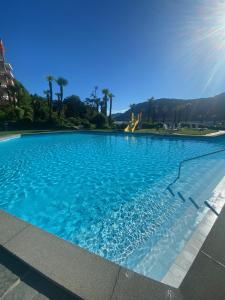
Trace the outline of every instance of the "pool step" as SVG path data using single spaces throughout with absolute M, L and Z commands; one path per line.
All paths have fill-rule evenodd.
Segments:
M 186 201 L 186 200 L 182 194 L 180 193 L 182 192 L 177 192 L 178 195 L 180 199 L 184 202 Z
M 204 201 L 205 205 L 213 212 L 218 216 L 219 216 L 219 213 L 212 207 L 214 206 L 212 206 L 207 202 L 209 201 Z
M 175 197 L 175 195 L 173 191 L 170 187 L 167 187 L 167 189 L 172 196 Z
M 192 197 L 188 197 L 188 198 L 196 208 L 197 209 L 199 209 L 200 208 L 198 204 L 196 203 Z

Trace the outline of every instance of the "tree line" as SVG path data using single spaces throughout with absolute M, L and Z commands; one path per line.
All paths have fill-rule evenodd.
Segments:
M 153 97 L 144 102 L 136 104 L 131 104 L 129 109 L 124 113 L 116 115 L 115 119 L 119 121 L 128 121 L 132 112 L 136 114 L 142 112 L 142 118 L 143 122 L 153 125 L 156 123 L 183 123 L 198 122 L 204 124 L 209 124 L 207 123 L 216 124 L 225 124 L 225 93 L 223 93 L 213 97 L 187 100 L 177 99 L 169 99 L 165 98 L 156 100 Z
M 82 101 L 80 97 L 75 94 L 64 98 L 64 90 L 69 81 L 62 77 L 56 78 L 51 75 L 46 76 L 47 85 L 47 89 L 43 91 L 44 95 L 30 94 L 24 86 L 20 82 L 16 80 L 14 85 L 0 90 L 0 129 L 11 129 L 34 128 L 74 128 L 81 127 L 93 129 L 96 128 L 110 128 L 113 126 L 112 113 L 113 102 L 114 96 L 107 87 L 103 89 L 99 93 L 99 88 L 95 86 L 89 97 L 88 97 Z M 59 87 L 56 91 L 54 84 L 54 82 Z M 4 98 L 7 93 L 8 99 Z

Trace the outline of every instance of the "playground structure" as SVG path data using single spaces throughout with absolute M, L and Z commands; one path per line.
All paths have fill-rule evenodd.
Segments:
M 124 131 L 127 132 L 131 132 L 133 133 L 140 124 L 142 119 L 142 112 L 141 112 L 137 114 L 139 115 L 138 116 L 136 119 L 133 112 L 131 115 L 131 121 L 129 121 L 128 125 L 125 129 Z

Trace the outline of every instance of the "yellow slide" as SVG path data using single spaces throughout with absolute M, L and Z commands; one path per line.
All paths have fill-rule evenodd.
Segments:
M 136 129 L 138 125 L 141 120 L 141 114 L 142 113 L 138 114 L 138 118 L 136 119 L 135 120 L 134 113 L 132 113 L 131 121 L 130 121 L 128 125 L 124 130 L 126 132 L 131 132 L 133 133 Z
M 124 131 L 127 132 L 134 132 L 136 128 L 138 125 L 139 121 L 137 120 L 134 122 L 130 121 L 128 125 L 125 129 Z

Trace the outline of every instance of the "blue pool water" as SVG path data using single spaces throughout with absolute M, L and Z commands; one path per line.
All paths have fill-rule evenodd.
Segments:
M 180 181 L 179 191 L 185 193 L 192 191 L 201 208 L 197 213 L 190 202 L 183 202 L 177 197 L 172 197 L 165 189 L 170 182 L 176 177 L 180 161 L 191 157 L 220 149 L 225 146 L 225 140 L 221 138 L 210 139 L 204 138 L 168 138 L 148 136 L 79 133 L 69 134 L 46 134 L 22 136 L 21 138 L 0 143 L 0 208 L 64 239 L 120 264 L 156 279 L 161 279 L 189 236 L 203 209 L 201 199 L 197 192 L 214 177 L 213 188 L 225 173 L 221 172 L 224 159 L 224 153 L 188 164 L 183 170 L 184 174 Z M 162 237 L 165 241 L 165 247 L 157 247 L 157 243 Z M 146 263 L 142 266 L 146 256 L 152 250 L 152 254 Z M 178 231 L 176 223 L 183 229 Z M 171 232 L 177 233 L 171 239 Z M 174 253 L 170 253 L 172 244 Z

